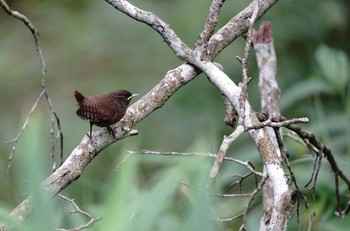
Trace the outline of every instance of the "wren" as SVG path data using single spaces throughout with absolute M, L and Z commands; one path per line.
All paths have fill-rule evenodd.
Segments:
M 94 96 L 83 96 L 80 92 L 76 91 L 74 93 L 75 98 L 78 103 L 79 109 L 75 112 L 80 118 L 85 120 L 89 120 L 90 124 L 90 132 L 88 136 L 92 141 L 92 126 L 95 125 L 101 127 L 106 127 L 110 134 L 115 138 L 115 134 L 113 130 L 110 125 L 114 124 L 121 120 L 125 114 L 127 109 L 130 102 L 133 97 L 137 96 L 137 94 L 133 94 L 126 90 L 121 90 L 113 92 Z

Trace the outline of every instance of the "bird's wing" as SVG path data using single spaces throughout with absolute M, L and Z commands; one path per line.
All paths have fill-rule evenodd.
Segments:
M 107 101 L 109 100 L 100 101 L 95 97 L 87 97 L 81 105 L 77 111 L 77 115 L 83 119 L 89 120 L 92 122 L 100 122 L 107 121 L 112 119 L 114 115 L 114 110 L 112 109 L 111 111 L 111 104 Z

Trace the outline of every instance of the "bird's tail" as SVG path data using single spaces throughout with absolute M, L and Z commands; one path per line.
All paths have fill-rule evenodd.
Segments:
M 75 99 L 76 97 L 76 100 L 79 104 L 82 103 L 85 98 L 81 93 L 76 90 L 74 93 Z

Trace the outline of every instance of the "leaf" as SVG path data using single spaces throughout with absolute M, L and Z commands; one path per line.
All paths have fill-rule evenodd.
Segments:
M 301 100 L 308 98 L 313 95 L 320 93 L 324 93 L 331 94 L 329 87 L 325 82 L 320 79 L 308 79 L 303 81 L 302 81 L 295 84 L 285 91 L 285 93 L 281 95 L 281 109 L 284 110 L 290 107 L 295 103 Z
M 345 52 L 331 48 L 325 45 L 320 45 L 316 51 L 315 56 L 317 62 L 320 68 L 322 75 L 328 83 L 329 83 L 334 87 L 336 91 L 342 93 L 345 91 L 347 82 L 350 78 L 349 73 L 349 61 L 347 56 Z

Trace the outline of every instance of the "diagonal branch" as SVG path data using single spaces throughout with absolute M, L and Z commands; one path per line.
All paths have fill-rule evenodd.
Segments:
M 10 8 L 4 0 L 0 0 L 0 4 L 7 13 L 12 16 L 19 19 L 21 21 L 27 26 L 33 35 L 35 41 L 36 49 L 38 53 L 41 67 L 42 76 L 45 76 L 46 74 L 46 67 L 45 62 L 42 51 L 40 46 L 39 39 L 39 34 L 37 30 L 34 26 L 26 16 L 16 11 L 11 10 Z M 45 81 L 45 77 L 41 80 Z
M 32 107 L 32 108 L 27 116 L 26 120 L 16 138 L 8 143 L 13 143 L 12 150 L 8 158 L 9 162 L 7 172 L 11 167 L 11 161 L 15 152 L 19 139 L 29 123 L 29 119 L 35 110 L 39 102 L 42 98 L 44 96 L 48 104 L 51 115 L 51 127 L 50 131 L 51 135 L 51 154 L 53 161 L 53 171 L 55 170 L 57 165 L 54 158 L 54 149 L 56 142 L 56 137 L 54 133 L 55 121 L 57 125 L 57 136 L 60 141 L 60 165 L 63 161 L 63 134 L 61 130 L 60 121 L 58 115 L 55 110 L 51 100 L 47 92 L 46 87 L 46 66 L 45 61 L 41 47 L 39 41 L 39 34 L 37 30 L 28 18 L 24 15 L 16 11 L 11 10 L 4 0 L 0 0 L 0 4 L 7 13 L 23 22 L 31 32 L 33 36 L 35 43 L 36 48 L 39 58 L 41 69 L 42 78 L 41 79 L 41 85 L 42 89 L 39 96 Z
M 115 138 L 109 135 L 108 131 L 104 129 L 101 129 L 97 132 L 93 133 L 93 139 L 96 143 L 94 145 L 90 142 L 89 138 L 85 136 L 61 166 L 43 182 L 43 188 L 50 196 L 54 196 L 80 177 L 84 170 L 93 159 L 104 149 L 113 143 L 122 139 L 123 139 L 131 134 L 126 130 L 122 128 L 126 127 L 131 128 L 154 111 L 162 106 L 172 94 L 173 94 L 181 87 L 193 79 L 198 73 L 189 64 L 183 64 L 177 68 L 168 72 L 164 78 L 147 94 L 138 101 L 129 107 L 124 118 L 118 124 L 114 126 L 115 134 Z M 29 196 L 11 212 L 11 216 L 16 218 L 21 221 L 25 219 L 31 212 L 31 197 Z M 0 224 L 0 230 L 2 228 Z
M 208 17 L 203 30 L 200 34 L 198 39 L 195 45 L 198 47 L 205 45 L 206 46 L 210 38 L 213 34 L 218 21 L 219 14 L 221 10 L 222 6 L 225 1 L 226 0 L 213 0 L 213 1 L 209 9 Z
M 126 127 L 132 128 L 140 121 L 162 106 L 177 90 L 195 78 L 201 71 L 188 64 L 183 64 L 177 68 L 169 71 L 161 81 L 150 91 L 138 101 L 129 107 L 122 121 L 113 127 L 115 131 L 116 137 L 112 138 L 104 128 L 93 134 L 96 144 L 92 145 L 89 139 L 85 136 L 83 139 L 71 153 L 65 162 L 50 176 L 43 182 L 43 188 L 50 196 L 54 196 L 80 177 L 87 165 L 105 148 L 113 143 L 130 135 L 129 129 L 122 129 Z M 148 12 L 142 11 L 124 0 L 105 0 L 112 6 L 137 20 L 145 23 L 150 26 L 160 34 L 179 58 L 186 59 L 191 52 L 187 46 L 182 42 L 170 28 L 170 27 L 153 14 Z M 248 17 L 252 14 L 252 6 L 250 5 L 239 14 L 233 18 L 236 26 L 231 28 L 233 35 L 229 39 L 233 41 L 247 30 L 247 25 L 245 19 L 241 18 L 242 14 Z M 31 197 L 29 196 L 11 212 L 11 216 L 23 221 L 31 212 Z M 262 16 L 277 0 L 272 1 L 265 1 L 259 9 L 258 17 Z M 211 60 L 223 49 L 228 45 L 226 40 L 221 42 L 227 44 L 216 48 L 215 53 L 210 54 Z M 234 87 L 233 91 L 239 91 L 239 87 Z M 228 91 L 232 93 L 232 88 Z M 260 132 L 251 132 L 257 134 Z M 229 85 L 234 82 L 230 81 Z M 231 100 L 235 98 L 230 97 Z
M 12 140 L 5 142 L 8 143 L 13 143 L 12 149 L 8 158 L 8 164 L 7 171 L 8 173 L 11 167 L 12 159 L 17 147 L 17 144 L 18 142 L 29 122 L 30 117 L 31 117 L 34 112 L 40 101 L 43 96 L 43 92 L 41 92 L 32 107 L 28 114 L 24 123 L 21 129 L 16 137 Z
M 316 167 L 314 170 L 313 175 L 318 173 L 317 167 L 318 169 L 317 163 L 324 155 L 329 163 L 335 178 L 335 183 L 336 183 L 335 187 L 337 206 L 337 210 L 336 214 L 341 216 L 348 209 L 346 208 L 342 210 L 340 202 L 339 185 L 339 178 L 343 180 L 349 191 L 350 189 L 350 180 L 339 167 L 333 155 L 331 150 L 325 145 L 318 140 L 312 132 L 305 131 L 300 127 L 294 124 L 286 126 L 286 127 L 294 132 L 305 141 L 306 140 L 313 146 L 312 150 L 315 150 L 315 152 L 318 156 L 315 163 Z M 313 179 L 310 181 L 316 182 L 318 176 L 313 176 Z
M 90 213 L 87 212 L 82 210 L 77 204 L 74 199 L 71 199 L 61 194 L 58 194 L 58 196 L 72 204 L 74 210 L 70 212 L 71 214 L 76 213 L 80 214 L 88 219 L 88 222 L 75 228 L 69 229 L 67 229 L 57 228 L 56 231 L 80 231 L 84 229 L 88 229 L 96 222 L 102 219 L 103 218 L 97 218 L 93 217 Z
M 162 36 L 165 41 L 174 52 L 177 57 L 187 62 L 192 61 L 192 51 L 176 34 L 170 27 L 170 26 L 163 21 L 153 13 L 142 10 L 125 0 L 104 0 L 109 4 L 130 17 L 151 27 Z M 250 24 L 249 18 L 251 17 L 255 9 L 255 4 L 254 1 L 235 16 L 223 27 L 210 37 L 206 51 L 208 59 L 213 60 L 222 50 L 247 31 Z M 218 18 L 219 11 L 224 1 L 213 1 L 212 5 L 213 9 L 208 12 L 214 16 L 207 20 L 207 25 L 205 25 L 204 29 L 209 29 L 208 33 L 203 30 L 202 34 L 208 34 L 204 37 L 211 35 L 215 22 Z M 263 16 L 278 0 L 264 0 L 259 3 L 259 8 L 256 16 L 256 20 Z M 204 53 L 204 50 L 200 51 Z
M 247 32 L 250 24 L 250 19 L 253 14 L 255 7 L 255 3 L 253 0 L 247 7 L 235 16 L 225 25 L 214 34 L 210 39 L 208 43 L 208 53 L 211 57 L 215 57 L 226 47 L 230 44 L 238 37 Z M 278 2 L 278 0 L 265 0 L 259 2 L 259 8 L 256 19 L 257 20 L 263 16 L 272 6 Z

